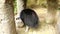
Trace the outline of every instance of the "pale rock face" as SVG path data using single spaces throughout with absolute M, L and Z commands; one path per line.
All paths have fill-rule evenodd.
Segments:
M 17 0 L 17 16 L 20 17 L 20 12 L 24 9 L 23 4 L 24 6 L 23 0 Z
M 58 19 L 57 17 L 57 25 L 58 31 L 60 34 L 60 11 L 58 9 L 57 15 Z

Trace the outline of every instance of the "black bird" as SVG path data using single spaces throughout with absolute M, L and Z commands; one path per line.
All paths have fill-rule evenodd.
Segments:
M 21 11 L 20 16 L 21 19 L 24 24 L 24 26 L 28 25 L 27 26 L 32 28 L 36 28 L 38 24 L 38 17 L 35 11 L 31 9 L 25 9 Z

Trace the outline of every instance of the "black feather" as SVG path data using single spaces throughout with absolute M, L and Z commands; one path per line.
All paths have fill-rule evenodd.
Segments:
M 35 11 L 31 9 L 25 9 L 21 11 L 20 16 L 20 17 L 23 22 L 25 27 L 27 24 L 27 26 L 35 28 L 36 26 L 37 28 L 38 22 L 38 17 Z

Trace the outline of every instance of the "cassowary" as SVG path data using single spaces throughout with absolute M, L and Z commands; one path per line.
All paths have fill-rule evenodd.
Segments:
M 29 28 L 28 27 L 35 28 L 37 28 L 38 22 L 38 17 L 35 11 L 31 9 L 25 9 L 21 11 L 20 16 L 21 19 L 24 24 L 24 26 L 28 26 L 27 29 L 26 27 L 26 32 Z

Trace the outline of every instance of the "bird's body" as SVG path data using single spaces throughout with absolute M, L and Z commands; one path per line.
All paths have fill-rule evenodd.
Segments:
M 38 17 L 36 13 L 34 13 L 36 12 L 31 9 L 25 9 L 21 11 L 20 16 L 20 17 L 26 27 L 27 24 L 27 26 L 35 28 L 36 26 L 37 28 L 38 22 Z

